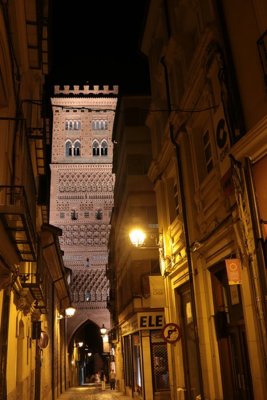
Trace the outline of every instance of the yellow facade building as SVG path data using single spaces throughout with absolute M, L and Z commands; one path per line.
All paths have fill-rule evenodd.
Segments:
M 178 324 L 182 338 L 168 347 L 172 399 L 252 399 L 263 400 L 266 396 L 266 282 L 266 158 L 267 144 L 266 49 L 267 7 L 265 1 L 187 1 L 155 1 L 150 2 L 142 42 L 142 50 L 149 60 L 152 99 L 147 124 L 151 129 L 152 159 L 149 176 L 156 193 L 159 232 L 162 236 L 161 272 L 165 283 L 166 299 L 165 322 Z
M 61 230 L 48 224 L 49 153 L 50 139 L 50 122 L 43 106 L 45 76 L 48 72 L 48 19 L 48 1 L 28 1 L 1 2 L 0 7 L 0 366 L 0 400 L 27 399 L 56 399 L 68 386 L 66 335 L 64 323 L 58 320 L 58 314 L 66 309 L 70 304 L 70 295 L 67 281 L 68 275 L 63 263 L 59 242 Z

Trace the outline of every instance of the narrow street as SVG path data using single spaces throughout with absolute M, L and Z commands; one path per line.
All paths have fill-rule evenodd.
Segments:
M 127 396 L 117 390 L 111 391 L 108 384 L 106 390 L 102 390 L 100 385 L 85 385 L 83 386 L 74 387 L 69 389 L 57 399 L 60 400 L 97 400 L 129 400 L 131 397 Z

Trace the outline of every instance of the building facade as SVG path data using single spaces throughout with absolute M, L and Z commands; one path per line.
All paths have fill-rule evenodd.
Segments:
M 106 275 L 106 268 L 108 257 L 107 247 L 109 238 L 111 212 L 113 205 L 114 176 L 112 171 L 113 144 L 111 139 L 117 100 L 118 87 L 87 86 L 80 87 L 55 86 L 54 95 L 51 100 L 53 111 L 53 135 L 51 173 L 50 212 L 50 223 L 60 228 L 63 232 L 60 241 L 65 266 L 71 271 L 71 282 L 72 304 L 77 310 L 74 317 L 67 322 L 69 345 L 73 340 L 75 332 L 89 321 L 93 322 L 100 329 L 104 323 L 105 328 L 110 328 L 110 314 L 107 307 L 107 302 L 109 298 L 109 282 Z
M 175 323 L 181 332 L 181 339 L 168 345 L 171 399 L 252 399 L 263 400 L 266 396 L 266 219 L 266 153 L 267 149 L 266 48 L 267 9 L 264 1 L 166 1 L 150 1 L 142 43 L 142 51 L 149 58 L 152 98 L 149 115 L 146 122 L 151 131 L 153 161 L 148 172 L 156 194 L 159 230 L 162 234 L 161 253 L 161 273 L 164 278 L 166 298 L 165 318 L 167 323 Z
M 70 295 L 67 280 L 67 273 L 64 267 L 59 244 L 60 229 L 48 224 L 49 200 L 48 195 L 49 179 L 48 168 L 49 164 L 50 126 L 49 117 L 44 111 L 43 105 L 45 76 L 48 72 L 48 1 L 1 2 L 0 7 L 0 236 L 0 394 L 0 400 L 25 399 L 55 399 L 67 388 L 67 367 L 65 330 L 63 325 L 58 323 L 57 316 L 59 310 L 67 308 L 70 304 Z

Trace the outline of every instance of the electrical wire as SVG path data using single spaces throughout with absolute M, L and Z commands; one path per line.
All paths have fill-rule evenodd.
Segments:
M 218 105 L 212 105 L 207 107 L 199 109 L 188 109 L 176 108 L 170 109 L 172 110 L 157 108 L 159 109 L 148 109 L 136 107 L 136 110 L 152 112 L 175 112 L 192 113 L 196 113 L 203 112 L 218 108 Z M 57 104 L 53 104 L 51 108 L 59 108 L 69 110 L 82 110 L 92 112 L 111 112 L 124 113 L 124 111 L 120 111 L 115 109 L 103 108 L 99 108 L 83 107 L 85 106 L 80 107 L 76 107 Z M 25 99 L 27 100 L 23 100 L 23 102 L 28 102 L 32 104 L 39 105 L 41 106 L 44 103 L 40 100 L 31 100 Z

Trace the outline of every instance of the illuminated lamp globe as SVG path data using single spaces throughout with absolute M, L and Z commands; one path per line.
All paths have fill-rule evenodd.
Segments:
M 135 229 L 130 232 L 129 236 L 132 244 L 137 247 L 143 245 L 146 238 L 146 234 L 140 229 Z
M 100 332 L 102 336 L 106 335 L 107 331 L 107 329 L 104 325 L 104 323 L 100 329 Z
M 69 307 L 65 309 L 65 316 L 66 318 L 70 318 L 70 317 L 74 316 L 74 315 L 76 311 L 77 310 L 73 307 Z

